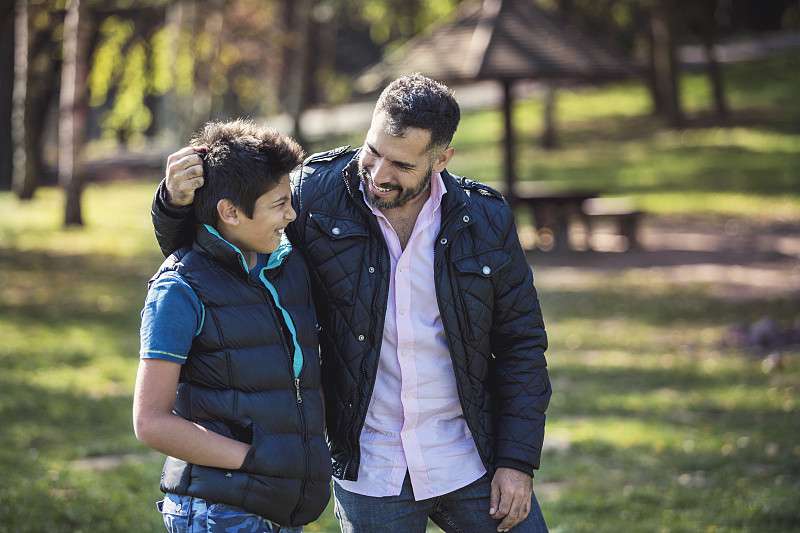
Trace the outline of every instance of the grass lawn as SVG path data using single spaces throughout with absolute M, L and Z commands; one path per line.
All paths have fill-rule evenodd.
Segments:
M 546 450 L 534 484 L 552 532 L 782 532 L 800 529 L 800 359 L 795 349 L 781 366 L 773 368 L 751 353 L 723 347 L 719 342 L 731 324 L 748 323 L 768 314 L 784 324 L 800 316 L 800 303 L 789 297 L 773 296 L 739 300 L 721 299 L 707 283 L 677 283 L 631 268 L 589 278 L 579 285 L 541 283 L 540 294 L 552 347 L 548 352 L 554 392 L 548 415 Z M 0 490 L 0 532 L 51 532 L 164 531 L 155 507 L 162 457 L 140 445 L 133 436 L 130 409 L 138 349 L 139 316 L 148 279 L 161 262 L 147 213 L 158 176 L 145 181 L 90 185 L 84 196 L 85 229 L 62 230 L 63 197 L 58 189 L 43 188 L 32 202 L 20 203 L 9 193 L 0 194 L 0 470 L 5 474 Z M 521 101 L 514 116 L 520 130 L 519 172 L 522 177 L 599 185 L 614 194 L 626 194 L 656 218 L 700 221 L 733 218 L 755 225 L 778 225 L 798 229 L 800 215 L 800 54 L 789 54 L 766 61 L 726 67 L 733 115 L 727 128 L 717 125 L 702 111 L 710 107 L 704 78 L 694 75 L 683 80 L 690 127 L 681 131 L 666 130 L 648 115 L 647 93 L 637 83 L 563 91 L 559 99 L 560 151 L 546 152 L 536 147 L 541 112 L 536 98 Z M 452 171 L 488 180 L 500 175 L 499 112 L 466 114 L 455 144 L 460 149 Z M 306 531 L 339 531 L 331 508 Z

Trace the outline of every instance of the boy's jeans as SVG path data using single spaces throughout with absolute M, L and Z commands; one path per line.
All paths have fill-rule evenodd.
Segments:
M 240 508 L 217 503 L 210 503 L 205 500 L 188 496 L 182 496 L 171 494 L 166 494 L 163 501 L 158 502 L 158 510 L 162 513 L 165 524 L 170 533 L 298 533 L 302 531 L 303 527 L 289 528 L 284 528 L 264 518 L 247 512 Z
M 491 481 L 487 473 L 479 479 L 466 487 L 442 496 L 425 500 L 415 501 L 409 475 L 405 479 L 399 496 L 379 497 L 364 496 L 347 491 L 334 482 L 335 513 L 340 522 L 343 533 L 364 533 L 383 532 L 422 533 L 426 532 L 428 517 L 446 533 L 496 533 L 500 521 L 489 516 Z M 531 511 L 524 520 L 508 531 L 512 533 L 546 533 L 548 530 L 536 497 L 532 494 Z

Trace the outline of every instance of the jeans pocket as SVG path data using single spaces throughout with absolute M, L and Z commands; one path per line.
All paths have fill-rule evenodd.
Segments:
M 256 531 L 264 533 L 275 533 L 282 530 L 281 528 L 267 519 L 251 513 L 239 507 L 220 503 L 208 504 L 207 517 L 208 523 L 212 523 L 222 531 Z
M 192 496 L 182 496 L 171 494 L 165 494 L 163 501 L 158 502 L 157 506 L 162 515 L 165 524 L 169 533 L 186 533 L 188 529 L 188 520 L 191 510 L 192 500 Z

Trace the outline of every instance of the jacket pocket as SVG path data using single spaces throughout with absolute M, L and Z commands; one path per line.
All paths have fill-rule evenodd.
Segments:
M 307 256 L 312 264 L 312 273 L 319 281 L 327 301 L 338 304 L 350 305 L 354 303 L 360 276 L 365 264 L 369 239 L 369 232 L 362 222 L 315 212 L 310 214 L 306 232 L 306 242 Z
M 498 276 L 502 276 L 504 271 L 511 263 L 511 257 L 500 249 L 488 252 L 484 252 L 454 260 L 458 298 L 463 316 L 461 322 L 472 339 L 488 334 L 492 325 L 492 318 L 494 306 L 495 287 Z

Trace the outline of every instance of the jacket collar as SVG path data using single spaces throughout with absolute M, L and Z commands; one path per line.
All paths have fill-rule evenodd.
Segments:
M 244 256 L 240 249 L 223 238 L 215 228 L 206 224 L 198 224 L 195 242 L 195 247 L 216 259 L 230 269 L 248 275 L 249 269 Z M 281 265 L 285 260 L 292 248 L 287 236 L 283 234 L 278 248 L 268 258 L 266 269 L 274 269 Z

